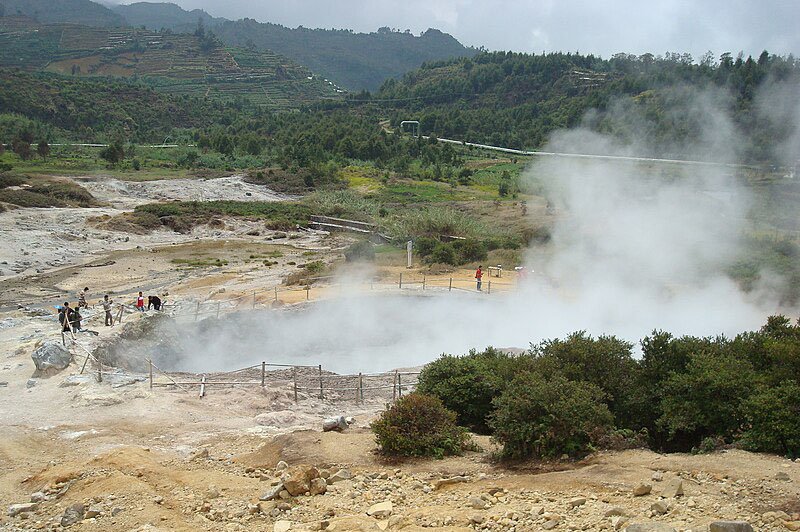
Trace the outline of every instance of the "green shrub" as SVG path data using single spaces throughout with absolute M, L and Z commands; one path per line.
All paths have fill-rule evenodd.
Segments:
M 425 261 L 429 264 L 437 263 L 441 264 L 456 265 L 458 264 L 458 257 L 455 250 L 451 244 L 440 243 L 434 248 L 430 254 L 425 257 Z
M 413 393 L 402 398 L 384 412 L 371 426 L 381 453 L 389 456 L 420 457 L 426 456 L 440 458 L 444 456 L 459 454 L 466 448 L 469 438 L 467 432 L 456 424 L 456 414 L 446 409 L 438 398 L 418 393 Z
M 495 409 L 489 423 L 494 432 L 494 438 L 503 445 L 502 456 L 509 459 L 538 458 L 554 458 L 565 454 L 571 457 L 582 457 L 591 451 L 605 430 L 611 428 L 613 417 L 604 402 L 605 394 L 595 385 L 585 382 L 571 381 L 559 375 L 548 379 L 536 374 L 518 376 L 494 402 Z
M 458 255 L 458 265 L 462 264 L 486 260 L 488 252 L 485 244 L 475 239 L 467 239 L 455 241 L 452 244 Z
M 424 258 L 431 254 L 436 247 L 440 242 L 434 238 L 423 236 L 414 240 L 414 248 L 416 252 L 419 257 Z
M 361 240 L 350 245 L 344 253 L 347 262 L 371 262 L 375 260 L 375 252 L 373 244 L 368 240 Z
M 779 386 L 768 388 L 764 387 L 745 401 L 744 406 L 745 418 L 749 427 L 743 436 L 742 441 L 747 448 L 756 451 L 780 453 L 791 458 L 800 457 L 800 386 L 796 380 L 782 382 Z
M 14 186 L 18 186 L 26 183 L 26 179 L 18 176 L 10 175 L 0 175 L 0 189 Z M 4 171 L 0 167 L 0 172 Z
M 529 369 L 531 358 L 526 356 L 516 357 L 490 347 L 482 352 L 472 351 L 465 356 L 444 355 L 424 367 L 419 377 L 418 391 L 440 398 L 445 406 L 457 414 L 458 424 L 484 434 L 489 432 L 488 418 L 493 410 L 492 400 L 499 396 L 515 375 Z

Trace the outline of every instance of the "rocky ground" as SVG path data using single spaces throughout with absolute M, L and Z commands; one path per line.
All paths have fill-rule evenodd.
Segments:
M 252 228 L 232 222 L 224 228 L 199 228 L 192 234 L 119 235 L 85 223 L 94 210 L 22 209 L 0 214 L 4 279 L 0 283 L 0 364 L 0 530 L 226 530 L 483 530 L 524 531 L 547 530 L 747 530 L 743 528 L 709 526 L 717 520 L 743 520 L 759 531 L 800 530 L 800 462 L 735 450 L 705 455 L 662 455 L 645 450 L 599 453 L 577 463 L 503 465 L 492 461 L 493 443 L 486 437 L 474 436 L 482 450 L 443 460 L 384 461 L 377 453 L 368 425 L 391 399 L 391 390 L 369 394 L 363 404 L 344 396 L 322 400 L 303 392 L 295 403 L 290 383 L 276 371 L 266 386 L 212 386 L 202 399 L 197 386 L 150 388 L 147 376 L 127 374 L 107 367 L 102 382 L 97 382 L 91 361 L 81 374 L 85 353 L 75 346 L 63 357 L 53 304 L 88 284 L 91 302 L 109 290 L 123 303 L 137 290 L 169 291 L 168 302 L 182 309 L 273 286 L 307 260 L 331 261 L 349 240 L 316 234 L 248 235 Z M 84 183 L 116 212 L 146 200 L 170 198 L 172 184 L 122 184 Z M 105 328 L 97 315 L 85 323 L 100 334 L 82 336 L 80 342 L 89 348 L 118 336 L 123 327 Z M 324 418 L 353 415 L 355 423 L 341 433 L 320 431 Z M 175 264 L 175 258 L 228 260 L 226 266 L 187 267 Z M 46 344 L 51 353 L 36 366 L 31 355 Z M 235 181 L 220 186 L 234 196 L 243 191 Z M 306 299 L 300 291 L 294 301 L 288 292 L 281 300 L 287 304 Z M 385 268 L 387 279 L 397 276 L 405 268 Z M 256 300 L 266 307 L 270 297 Z M 439 279 L 445 287 L 449 273 Z

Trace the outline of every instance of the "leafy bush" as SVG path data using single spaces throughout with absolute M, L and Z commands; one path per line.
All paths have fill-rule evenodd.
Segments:
M 571 457 L 581 457 L 591 451 L 602 433 L 613 425 L 613 417 L 604 401 L 606 395 L 596 386 L 586 382 L 571 381 L 559 375 L 548 379 L 536 374 L 518 376 L 499 397 L 494 400 L 495 412 L 491 415 L 489 423 L 494 432 L 494 438 L 503 445 L 502 455 L 509 459 L 538 458 L 553 458 L 565 454 Z
M 5 175 L 0 175 L 0 189 L 14 186 L 18 186 L 26 183 L 26 179 L 18 176 L 3 174 Z M 4 171 L 0 167 L 0 172 Z
M 347 262 L 372 262 L 375 258 L 375 252 L 373 244 L 368 240 L 362 240 L 352 244 L 344 253 Z
M 775 387 L 761 389 L 745 401 L 744 406 L 745 417 L 749 427 L 743 436 L 742 441 L 747 448 L 757 451 L 781 453 L 791 458 L 800 457 L 800 386 L 797 381 L 786 381 Z
M 479 433 L 489 433 L 488 417 L 493 410 L 492 401 L 499 396 L 516 374 L 523 372 L 530 367 L 530 357 L 516 357 L 490 347 L 483 352 L 471 351 L 468 355 L 460 357 L 449 355 L 444 355 L 424 367 L 419 377 L 418 391 L 440 398 L 445 406 L 457 414 L 459 425 L 466 426 Z
M 459 454 L 464 450 L 469 440 L 467 432 L 456 424 L 456 414 L 446 409 L 438 398 L 418 393 L 413 393 L 402 398 L 384 412 L 371 426 L 381 453 L 391 456 L 418 457 L 428 456 L 440 458 L 444 456 Z
M 429 264 L 439 263 L 440 264 L 457 265 L 459 261 L 456 251 L 450 243 L 440 243 L 433 249 L 431 253 L 424 258 L 425 262 Z

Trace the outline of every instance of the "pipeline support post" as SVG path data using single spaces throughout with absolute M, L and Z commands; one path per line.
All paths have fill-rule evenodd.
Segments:
M 216 314 L 216 318 L 219 319 L 220 312 L 221 302 L 218 301 L 217 304 Z
M 364 400 L 363 389 L 363 375 L 360 371 L 359 374 L 359 398 L 361 403 L 363 404 Z
M 323 377 L 322 366 L 321 364 L 317 366 L 319 367 L 318 368 L 320 395 L 319 394 L 320 399 L 324 399 L 323 384 Z
M 148 359 L 149 365 L 149 384 L 151 391 L 153 388 L 153 368 L 152 359 Z
M 401 271 L 399 281 L 399 288 L 402 289 L 402 285 L 403 275 Z
M 263 388 L 265 387 L 266 369 L 266 362 L 262 360 L 261 367 L 261 387 Z
M 199 314 L 200 310 L 200 302 L 198 301 L 196 306 L 195 317 L 195 321 L 199 320 L 198 319 Z
M 293 385 L 294 399 L 297 404 L 298 401 L 298 396 L 297 375 L 297 368 L 293 366 Z
M 257 300 L 256 293 L 255 289 L 253 292 L 253 299 L 252 308 L 255 309 Z
M 449 280 L 449 289 L 447 290 L 452 291 L 452 280 L 453 282 L 452 276 Z
M 398 372 L 397 374 L 398 390 L 398 397 L 401 398 L 402 398 L 402 388 L 401 377 L 401 373 Z
M 423 278 L 422 289 L 425 290 L 426 288 L 426 275 L 424 275 Z

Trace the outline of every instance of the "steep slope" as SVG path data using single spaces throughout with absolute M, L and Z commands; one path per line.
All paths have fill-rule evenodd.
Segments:
M 126 22 L 124 17 L 97 3 L 89 0 L 0 0 L 0 15 L 10 16 L 21 15 L 30 17 L 41 23 L 74 23 L 92 26 L 111 27 L 125 26 Z

